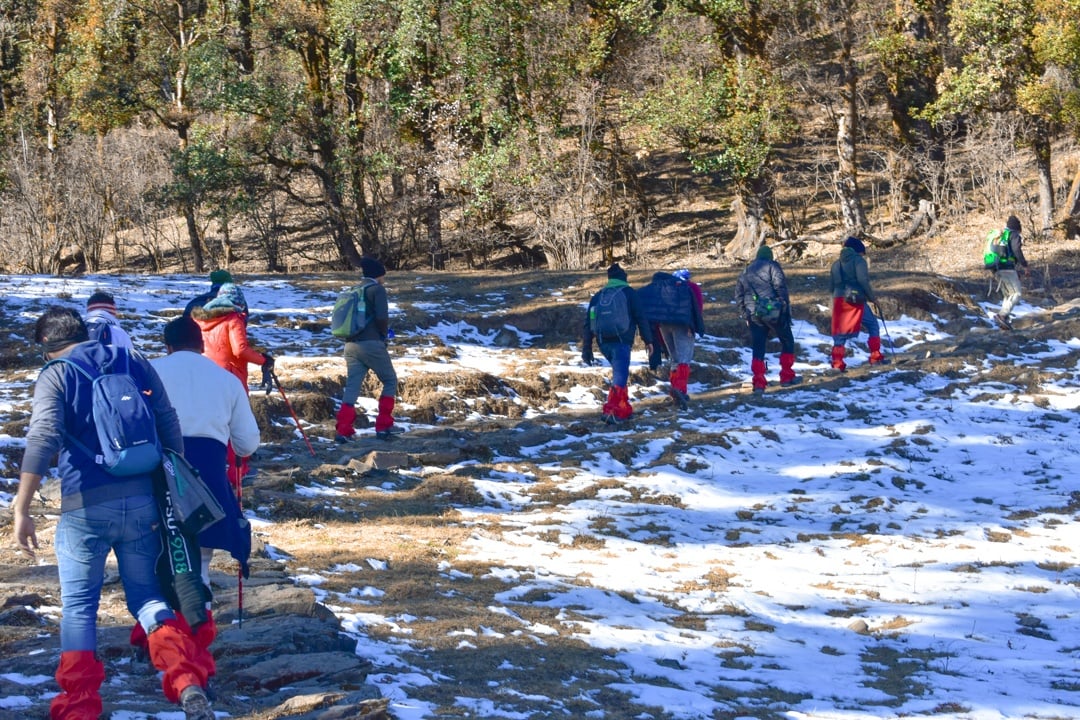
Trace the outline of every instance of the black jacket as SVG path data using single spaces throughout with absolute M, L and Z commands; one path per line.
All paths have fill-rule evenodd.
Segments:
M 790 304 L 786 278 L 779 263 L 763 258 L 759 258 L 750 263 L 739 276 L 736 287 L 735 300 L 743 317 L 748 319 L 754 314 L 757 297 L 780 301 L 783 305 L 784 311 L 789 311 Z

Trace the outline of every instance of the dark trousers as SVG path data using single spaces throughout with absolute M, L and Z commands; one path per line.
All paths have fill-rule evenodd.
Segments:
M 774 325 L 766 325 L 751 321 L 749 325 L 751 341 L 752 357 L 759 360 L 764 359 L 766 352 L 766 345 L 770 334 L 775 334 L 781 345 L 781 353 L 794 354 L 794 341 L 790 316 L 783 314 Z

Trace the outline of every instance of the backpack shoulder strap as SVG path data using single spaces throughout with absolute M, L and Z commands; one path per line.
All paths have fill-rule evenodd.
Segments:
M 79 373 L 92 382 L 101 375 L 94 375 L 80 363 L 72 359 L 65 357 L 53 359 L 47 362 L 43 368 L 43 370 L 53 365 L 63 364 L 73 367 Z M 64 428 L 62 432 L 66 440 L 88 457 L 97 462 L 98 454 Z
M 85 377 L 92 381 L 98 377 L 82 364 L 68 357 L 61 357 L 49 360 L 43 367 L 43 370 L 53 365 L 64 364 L 74 368 Z

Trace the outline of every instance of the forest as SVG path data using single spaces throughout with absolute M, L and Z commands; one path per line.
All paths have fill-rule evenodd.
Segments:
M 72 270 L 202 271 L 244 259 L 265 272 L 356 267 L 362 255 L 377 255 L 391 267 L 583 269 L 634 252 L 657 228 L 659 207 L 686 200 L 696 211 L 695 238 L 719 257 L 745 260 L 763 242 L 782 245 L 792 257 L 810 240 L 856 234 L 884 248 L 974 212 L 1019 214 L 1036 237 L 1075 237 L 1080 231 L 1080 0 L 0 0 L 0 271 L 53 274 Z

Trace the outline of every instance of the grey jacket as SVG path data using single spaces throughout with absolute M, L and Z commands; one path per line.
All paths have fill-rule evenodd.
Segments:
M 776 261 L 760 258 L 750 263 L 739 276 L 736 287 L 735 301 L 743 317 L 748 319 L 755 312 L 756 297 L 782 301 L 785 312 L 790 309 L 789 295 L 785 276 L 781 267 Z
M 841 251 L 839 259 L 832 264 L 830 275 L 831 292 L 833 298 L 844 297 L 848 288 L 858 288 L 867 301 L 874 302 L 875 298 L 870 281 L 867 263 L 864 257 L 851 248 L 845 246 Z

